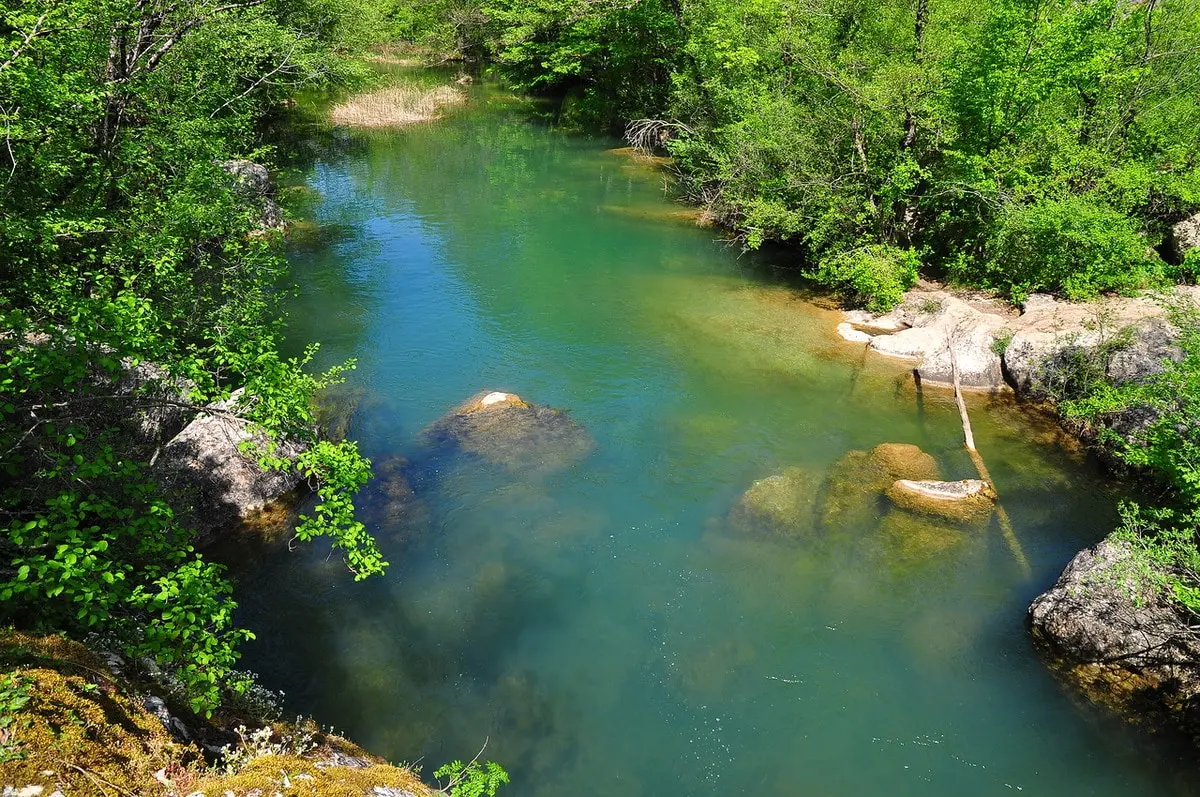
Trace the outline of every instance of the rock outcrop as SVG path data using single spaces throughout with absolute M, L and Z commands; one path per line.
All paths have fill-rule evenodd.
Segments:
M 0 669 L 10 677 L 9 687 L 23 702 L 0 738 L 0 748 L 7 753 L 0 774 L 4 793 L 29 797 L 83 794 L 329 795 L 333 797 L 434 797 L 435 793 L 407 768 L 392 766 L 332 732 L 323 732 L 312 721 L 268 722 L 236 711 L 234 722 L 249 724 L 241 733 L 154 697 L 143 696 L 152 683 L 108 665 L 119 658 L 98 654 L 60 635 L 38 636 L 0 630 Z M 207 766 L 226 744 L 230 753 L 220 769 Z M 186 712 L 189 726 L 185 729 L 178 715 Z
M 1200 213 L 1174 224 L 1170 238 L 1170 253 L 1176 262 L 1182 262 L 1190 250 L 1200 248 Z
M 1044 652 L 1054 669 L 1093 703 L 1115 711 L 1136 722 L 1179 729 L 1193 737 L 1200 738 L 1200 639 L 1165 598 L 1154 591 L 1131 563 L 1131 551 L 1126 543 L 1110 538 L 1076 556 L 1051 589 L 1037 598 L 1029 609 L 1027 620 L 1036 644 Z
M 281 230 L 285 225 L 282 209 L 274 199 L 275 186 L 269 172 L 264 166 L 245 159 L 237 159 L 223 162 L 219 166 L 232 177 L 232 186 L 237 194 L 251 202 L 261 210 L 260 227 L 264 230 Z
M 480 393 L 432 425 L 424 434 L 426 443 L 436 449 L 452 449 L 517 472 L 554 470 L 566 467 L 590 453 L 595 444 L 587 432 L 564 411 L 527 402 L 516 394 L 493 391 Z
M 271 471 L 263 469 L 253 456 L 240 450 L 243 443 L 263 446 L 267 440 L 236 414 L 243 394 L 239 389 L 226 401 L 213 405 L 195 419 L 163 447 L 155 465 L 156 472 L 184 523 L 197 531 L 199 544 L 210 541 L 219 532 L 249 521 L 302 484 L 302 477 L 295 471 Z M 277 443 L 275 455 L 294 458 L 304 450 L 300 444 L 292 442 Z
M 899 508 L 960 523 L 976 523 L 987 519 L 993 511 L 997 495 L 989 483 L 980 480 L 940 481 L 921 481 L 902 479 L 894 482 L 887 490 L 887 497 Z
M 882 355 L 911 360 L 923 380 L 945 384 L 951 382 L 951 354 L 953 350 L 963 387 L 994 390 L 1010 386 L 1019 392 L 1041 398 L 1052 393 L 1079 357 L 1101 358 L 1112 382 L 1142 379 L 1161 370 L 1163 361 L 1181 354 L 1175 344 L 1177 332 L 1168 321 L 1162 302 L 1147 298 L 1110 297 L 1088 304 L 1061 302 L 1047 295 L 1030 295 L 1019 315 L 998 300 L 975 296 L 961 297 L 926 283 L 907 294 L 903 303 L 888 314 L 877 316 L 860 311 L 849 312 L 838 330 L 844 339 L 861 342 Z M 1169 300 L 1200 304 L 1200 290 L 1182 285 Z

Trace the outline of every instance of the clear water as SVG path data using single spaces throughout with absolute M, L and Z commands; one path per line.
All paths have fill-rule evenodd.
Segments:
M 258 635 L 245 660 L 290 703 L 392 760 L 439 763 L 485 751 L 513 773 L 509 795 L 984 795 L 1151 795 L 1196 793 L 1197 784 L 1169 754 L 1134 747 L 1131 735 L 1080 710 L 1036 658 L 1023 627 L 1024 608 L 1075 552 L 1110 529 L 1118 494 L 1041 422 L 1004 401 L 978 397 L 971 401 L 976 437 L 1012 519 L 1027 572 L 995 523 L 943 549 L 904 544 L 869 523 L 786 541 L 741 536 L 722 520 L 749 484 L 795 465 L 822 476 L 845 452 L 891 441 L 919 444 L 955 479 L 973 476 L 949 394 L 915 390 L 904 366 L 874 358 L 831 334 L 837 316 L 764 257 L 741 256 L 707 231 L 651 216 L 673 210 L 657 174 L 608 151 L 616 142 L 561 133 L 531 119 L 531 105 L 493 88 L 476 88 L 470 108 L 441 123 L 397 133 L 362 134 L 322 157 L 306 176 L 317 230 L 294 245 L 293 340 L 324 340 L 323 363 L 356 356 L 351 432 L 376 461 L 404 456 L 417 499 L 401 517 L 371 521 L 392 566 L 386 576 L 357 584 L 328 548 L 272 546 L 237 561 L 242 618 Z M 433 458 L 420 445 L 423 428 L 485 387 L 569 410 L 596 440 L 595 452 L 565 469 L 518 473 Z

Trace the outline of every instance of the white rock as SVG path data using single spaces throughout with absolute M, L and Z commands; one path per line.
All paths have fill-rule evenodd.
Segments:
M 844 339 L 850 342 L 857 343 L 870 343 L 872 336 L 862 331 L 855 328 L 851 323 L 844 322 L 839 324 L 836 329 L 839 335 Z

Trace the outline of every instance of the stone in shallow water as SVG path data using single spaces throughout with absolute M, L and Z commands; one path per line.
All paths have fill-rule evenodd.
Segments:
M 898 479 L 939 479 L 940 472 L 935 459 L 915 445 L 898 443 L 884 443 L 869 451 L 850 451 L 833 466 L 826 482 L 820 509 L 820 519 L 823 525 L 833 529 L 850 527 L 861 528 L 874 524 L 878 517 L 879 501 L 884 492 Z
M 974 523 L 982 521 L 989 517 L 995 506 L 996 494 L 991 485 L 982 480 L 938 481 L 922 481 L 901 479 L 894 482 L 887 490 L 888 497 L 897 507 L 919 513 L 962 523 Z
M 730 526 L 739 532 L 771 536 L 792 537 L 811 531 L 814 525 L 816 505 L 822 480 L 820 476 L 800 467 L 791 467 L 781 473 L 755 482 L 741 497 L 729 516 Z
M 536 470 L 550 470 L 566 467 L 590 453 L 594 445 L 593 439 L 566 413 L 557 409 L 531 404 L 515 394 L 496 391 L 483 391 L 432 425 L 426 433 L 426 440 L 436 446 L 448 446 L 517 472 Z
M 940 557 L 963 542 L 967 536 L 962 529 L 955 524 L 945 523 L 933 518 L 894 509 L 885 515 L 879 528 L 884 558 L 889 566 L 903 568 L 908 565 L 915 565 Z

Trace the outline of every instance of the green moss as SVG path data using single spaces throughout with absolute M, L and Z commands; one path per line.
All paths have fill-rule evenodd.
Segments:
M 29 698 L 9 725 L 10 744 L 19 747 L 21 758 L 0 764 L 0 783 L 43 786 L 48 791 L 92 793 L 105 790 L 150 794 L 165 793 L 166 787 L 153 776 L 161 770 L 194 776 L 198 772 L 199 750 L 175 743 L 158 720 L 129 695 L 127 686 L 110 675 L 105 663 L 83 646 L 59 636 L 37 637 L 14 632 L 0 634 L 0 666 L 12 677 L 19 677 Z
M 411 770 L 378 762 L 360 752 L 360 756 L 369 761 L 369 765 L 363 768 L 319 765 L 319 755 L 315 761 L 307 757 L 270 755 L 257 758 L 235 775 L 204 778 L 189 787 L 194 791 L 201 791 L 207 794 L 219 794 L 230 791 L 240 795 L 258 789 L 266 795 L 279 794 L 300 797 L 360 797 L 371 792 L 374 787 L 390 787 L 410 792 L 415 797 L 431 797 L 436 793 L 422 782 Z

